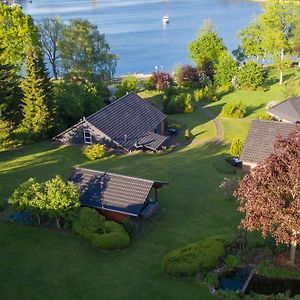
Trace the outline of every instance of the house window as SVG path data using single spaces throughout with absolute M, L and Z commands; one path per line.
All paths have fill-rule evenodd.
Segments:
M 160 124 L 155 128 L 154 132 L 158 134 L 162 133 L 161 132 L 161 125 Z
M 92 144 L 92 137 L 91 130 L 89 129 L 84 129 L 84 143 L 87 144 Z

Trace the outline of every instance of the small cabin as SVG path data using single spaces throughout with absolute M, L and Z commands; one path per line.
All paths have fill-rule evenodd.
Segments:
M 158 190 L 167 183 L 153 180 L 149 180 L 117 174 L 82 168 L 76 168 L 69 179 L 71 181 L 80 187 L 80 202 L 82 206 L 96 209 L 108 219 L 120 222 L 129 218 L 138 218 L 149 219 L 158 209 Z

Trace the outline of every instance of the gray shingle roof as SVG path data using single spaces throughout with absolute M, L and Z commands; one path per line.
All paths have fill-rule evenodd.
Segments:
M 300 97 L 292 97 L 276 105 L 268 110 L 269 113 L 281 119 L 287 120 L 288 121 L 292 123 L 295 123 L 300 121 Z
M 278 136 L 287 137 L 289 133 L 296 129 L 297 125 L 293 124 L 273 121 L 257 120 L 253 120 L 250 127 L 244 146 L 240 159 L 245 162 L 258 163 L 262 162 L 265 159 L 273 152 L 273 146 L 275 141 Z
M 125 148 L 129 150 L 133 148 L 136 142 L 155 129 L 167 116 L 161 112 L 161 111 L 148 101 L 142 99 L 135 93 L 128 94 L 97 112 L 86 118 L 87 121 Z M 163 140 L 161 135 L 153 135 L 152 138 L 157 138 L 156 142 L 151 144 L 155 144 L 157 148 L 151 150 L 155 150 L 161 145 L 157 142 L 160 140 L 163 141 Z
M 156 183 L 161 184 L 160 182 L 115 174 L 82 168 L 76 168 L 69 179 L 79 186 L 81 191 L 80 200 L 81 204 L 85 206 L 114 211 L 136 216 L 139 215 L 143 208 L 148 195 L 151 189 Z

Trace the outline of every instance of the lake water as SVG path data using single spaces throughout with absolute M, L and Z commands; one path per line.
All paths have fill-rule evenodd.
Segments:
M 236 36 L 236 32 L 245 27 L 251 21 L 251 17 L 260 13 L 261 5 L 255 2 L 239 0 L 168 0 L 162 1 L 152 0 L 37 0 L 32 0 L 32 4 L 28 1 L 23 2 L 23 12 L 30 14 L 37 21 L 43 17 L 58 15 L 65 21 L 71 18 L 85 18 L 98 25 L 100 32 L 105 34 L 111 48 L 111 52 L 119 56 L 117 75 L 137 72 L 142 73 L 148 73 L 154 71 L 156 67 L 170 72 L 176 63 L 190 63 L 188 56 L 187 44 L 196 37 L 197 30 L 202 24 L 204 20 L 211 19 L 216 25 L 217 31 L 224 40 L 227 47 L 231 51 L 237 47 L 238 43 Z M 170 21 L 169 25 L 162 25 L 162 19 L 164 15 L 169 15 Z

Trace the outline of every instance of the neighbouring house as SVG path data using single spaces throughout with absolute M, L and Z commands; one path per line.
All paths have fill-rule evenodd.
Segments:
M 158 210 L 158 189 L 167 183 L 159 181 L 143 179 L 105 172 L 82 168 L 76 168 L 68 180 L 73 182 L 80 187 L 80 201 L 82 206 L 94 208 L 107 218 L 118 222 L 131 217 L 148 219 L 150 217 Z
M 250 127 L 243 149 L 240 159 L 242 160 L 243 164 L 243 170 L 246 174 L 259 163 L 263 162 L 268 156 L 272 154 L 273 150 L 273 146 L 275 141 L 278 136 L 287 137 L 289 133 L 296 129 L 298 125 L 294 124 L 274 121 L 256 120 L 253 120 Z
M 138 149 L 156 151 L 168 142 L 168 137 L 164 135 L 165 131 L 165 123 L 167 116 L 163 113 L 150 102 L 142 99 L 136 94 L 132 92 L 115 101 L 99 111 L 83 119 L 78 123 L 54 137 L 54 140 L 66 144 L 77 144 L 82 145 L 96 143 L 104 144 L 109 147 L 116 148 L 120 148 L 128 152 Z
M 300 97 L 292 97 L 274 106 L 268 110 L 268 113 L 277 120 L 280 121 L 288 123 L 300 123 Z

